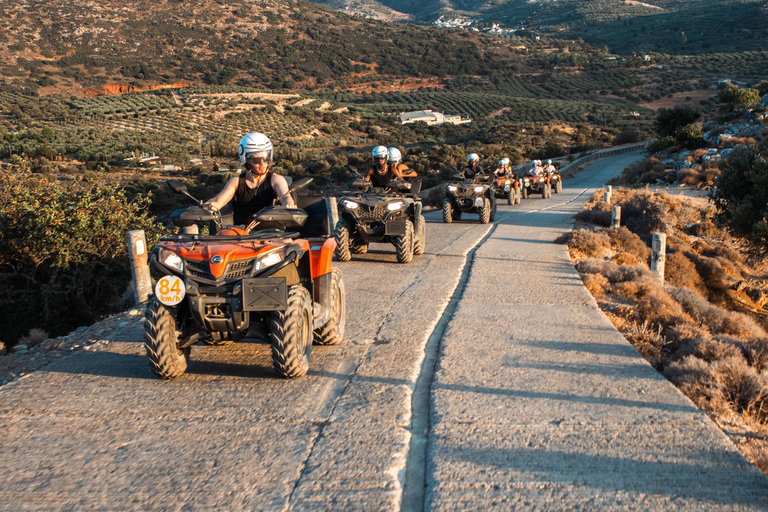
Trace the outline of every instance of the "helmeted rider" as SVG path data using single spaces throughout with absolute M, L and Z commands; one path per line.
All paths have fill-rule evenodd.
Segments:
M 391 147 L 387 149 L 388 153 L 387 164 L 395 167 L 400 173 L 403 178 L 413 178 L 417 177 L 417 173 L 414 171 L 409 169 L 407 165 L 402 162 L 402 156 L 400 151 L 395 147 Z
M 549 175 L 556 173 L 556 168 L 553 164 L 552 160 L 548 159 L 546 162 L 546 166 L 544 168 L 544 172 L 547 174 L 551 174 Z
M 539 176 L 542 174 L 543 170 L 542 164 L 540 160 L 533 160 L 531 169 L 529 170 L 529 174 L 531 174 L 534 176 Z
M 390 182 L 397 179 L 403 179 L 402 175 L 395 165 L 388 163 L 389 153 L 386 147 L 381 145 L 375 147 L 372 152 L 373 165 L 367 172 L 365 179 L 371 182 L 374 187 L 384 187 Z
M 483 176 L 484 172 L 482 168 L 479 163 L 479 156 L 475 153 L 470 153 L 467 158 L 467 164 L 461 171 L 462 176 L 467 179 L 471 179 L 478 176 Z
M 510 158 L 504 157 L 498 162 L 499 166 L 494 172 L 495 176 L 498 178 L 504 177 L 511 173 L 510 164 Z
M 289 187 L 284 177 L 269 170 L 269 166 L 273 160 L 273 145 L 267 136 L 257 132 L 252 132 L 242 137 L 238 146 L 238 152 L 241 163 L 245 166 L 246 172 L 229 180 L 220 193 L 205 203 L 213 211 L 220 210 L 234 198 L 234 224 L 239 225 L 248 224 L 252 219 L 253 215 L 262 209 L 273 205 L 275 199 L 281 197 L 280 201 L 284 206 L 295 207 L 293 199 L 288 193 Z

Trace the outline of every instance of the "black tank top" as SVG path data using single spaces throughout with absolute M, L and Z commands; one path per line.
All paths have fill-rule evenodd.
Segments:
M 374 187 L 385 187 L 389 182 L 394 180 L 395 178 L 394 174 L 392 170 L 392 166 L 387 165 L 387 171 L 383 174 L 379 172 L 375 165 L 372 169 L 371 182 Z
M 253 215 L 264 208 L 272 205 L 277 196 L 271 184 L 272 174 L 270 170 L 261 183 L 252 189 L 247 186 L 247 181 L 245 175 L 240 176 L 234 198 L 234 224 L 239 225 L 247 224 L 253 219 Z

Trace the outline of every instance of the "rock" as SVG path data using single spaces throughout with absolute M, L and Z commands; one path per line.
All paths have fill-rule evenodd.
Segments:
M 130 322 L 124 321 L 125 322 L 120 322 L 117 327 L 119 329 L 121 329 L 130 325 Z
M 21 352 L 25 353 L 27 352 L 29 347 L 27 345 L 23 344 L 19 344 L 11 348 L 11 353 L 17 353 Z

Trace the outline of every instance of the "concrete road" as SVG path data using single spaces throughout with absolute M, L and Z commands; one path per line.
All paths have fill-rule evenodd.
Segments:
M 159 381 L 148 370 L 142 343 L 143 327 L 139 318 L 93 350 L 79 352 L 0 389 L 1 510 L 312 510 L 406 510 L 490 508 L 647 508 L 658 506 L 699 509 L 759 507 L 768 495 L 768 479 L 747 463 L 715 427 L 645 363 L 610 325 L 584 289 L 563 248 L 550 241 L 571 225 L 570 217 L 594 189 L 638 155 L 625 155 L 595 164 L 566 184 L 564 194 L 526 200 L 519 206 L 500 205 L 498 225 L 479 225 L 473 220 L 443 225 L 438 212 L 429 214 L 427 253 L 408 265 L 397 264 L 392 246 L 374 245 L 369 253 L 342 265 L 348 292 L 347 342 L 337 347 L 315 347 L 310 372 L 305 378 L 287 382 L 272 373 L 269 346 L 246 342 L 226 347 L 194 346 L 187 374 L 174 381 Z

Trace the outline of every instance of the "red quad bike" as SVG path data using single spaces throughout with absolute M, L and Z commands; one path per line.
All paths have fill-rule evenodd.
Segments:
M 521 190 L 519 182 L 510 172 L 504 176 L 496 176 L 494 180 L 495 190 L 495 194 L 497 198 L 507 198 L 507 205 L 520 204 L 521 196 Z
M 290 190 L 300 208 L 274 206 L 260 210 L 246 229 L 232 227 L 232 212 L 213 212 L 189 194 L 182 183 L 169 181 L 168 185 L 175 191 L 195 199 L 200 204 L 172 213 L 172 222 L 183 229 L 183 233 L 164 235 L 150 256 L 151 265 L 162 274 L 147 305 L 145 327 L 145 345 L 151 370 L 161 379 L 177 378 L 185 372 L 193 343 L 200 341 L 213 345 L 223 345 L 242 340 L 246 334 L 271 344 L 273 365 L 276 372 L 286 378 L 300 377 L 308 371 L 313 342 L 320 345 L 338 344 L 344 335 L 346 317 L 344 285 L 340 269 L 330 267 L 336 244 L 332 234 L 333 204 L 329 198 L 304 192 L 312 178 L 296 181 Z M 214 235 L 198 235 L 196 222 L 211 222 L 221 229 Z

